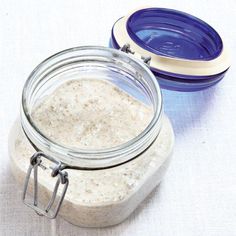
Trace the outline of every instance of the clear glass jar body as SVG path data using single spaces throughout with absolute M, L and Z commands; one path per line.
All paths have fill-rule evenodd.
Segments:
M 23 183 L 30 157 L 34 154 L 36 148 L 66 165 L 73 168 L 67 170 L 70 181 L 69 187 L 59 214 L 72 223 L 80 226 L 91 227 L 102 227 L 116 224 L 124 220 L 145 198 L 159 183 L 165 172 L 169 158 L 173 150 L 174 136 L 171 126 L 167 118 L 162 116 L 162 102 L 160 90 L 155 78 L 147 67 L 140 61 L 124 53 L 109 49 L 96 47 L 84 47 L 71 49 L 55 55 L 42 63 L 32 72 L 24 87 L 21 111 L 21 117 L 13 127 L 9 140 L 9 149 L 13 172 L 19 182 Z M 91 77 L 108 81 L 113 83 L 123 90 L 152 108 L 154 112 L 153 118 L 145 130 L 132 140 L 119 146 L 100 150 L 82 150 L 64 146 L 50 139 L 42 133 L 34 123 L 31 114 L 33 107 L 65 81 Z M 55 182 L 50 176 L 50 169 L 38 169 L 38 180 L 41 190 L 40 200 L 46 204 L 51 193 Z M 29 189 L 33 190 L 32 180 Z

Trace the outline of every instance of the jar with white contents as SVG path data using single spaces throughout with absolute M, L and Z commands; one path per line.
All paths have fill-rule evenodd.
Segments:
M 9 149 L 12 171 L 18 182 L 23 186 L 23 202 L 38 214 L 50 218 L 55 218 L 58 214 L 68 221 L 76 225 L 86 227 L 103 227 L 118 224 L 128 217 L 160 182 L 166 171 L 174 147 L 174 136 L 172 126 L 163 111 L 162 96 L 158 81 L 164 88 L 183 91 L 196 91 L 210 87 L 222 79 L 229 67 L 227 51 L 219 35 L 206 23 L 188 14 L 168 9 L 149 8 L 139 10 L 117 21 L 112 30 L 111 45 L 114 49 L 104 47 L 90 46 L 67 49 L 48 58 L 35 68 L 25 83 L 22 95 L 20 118 L 14 124 L 9 137 Z
M 63 217 L 74 224 L 87 227 L 106 226 L 116 224 L 124 220 L 153 189 L 160 181 L 165 171 L 172 151 L 174 139 L 172 128 L 168 120 L 163 114 L 161 91 L 155 77 L 143 62 L 121 51 L 100 47 L 80 47 L 63 51 L 42 62 L 32 73 L 26 83 L 23 91 L 20 121 L 16 122 L 10 138 L 10 153 L 12 160 L 13 173 L 22 184 L 26 175 L 24 194 L 24 202 L 38 213 L 54 218 L 58 212 Z M 26 199 L 29 193 L 33 194 L 33 199 Z

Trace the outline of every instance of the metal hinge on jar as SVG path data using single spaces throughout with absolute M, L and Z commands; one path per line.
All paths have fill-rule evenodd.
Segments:
M 136 53 L 135 52 L 131 50 L 130 44 L 126 43 L 128 44 L 124 44 L 120 49 L 122 51 L 126 53 L 129 53 L 135 55 L 133 54 L 138 54 Z M 149 67 L 150 67 L 151 57 L 152 56 L 142 56 L 142 54 L 140 59 Z
M 63 171 L 64 167 L 61 162 L 58 161 L 53 158 L 48 156 L 42 152 L 36 152 L 31 158 L 25 181 L 23 193 L 23 200 L 24 204 L 33 209 L 38 214 L 41 216 L 45 216 L 51 219 L 56 218 L 61 206 L 65 196 L 69 183 L 68 177 L 68 173 L 65 171 Z M 42 164 L 42 158 L 44 158 L 55 164 L 55 166 L 53 167 L 49 167 L 52 169 L 51 176 L 52 177 L 56 177 L 58 178 L 55 185 L 53 190 L 52 195 L 47 205 L 44 209 L 39 208 L 38 205 L 38 167 L 40 167 L 44 170 L 48 168 Z M 31 173 L 33 169 L 33 190 L 34 188 L 33 197 L 33 203 L 27 202 L 26 199 L 27 190 L 29 185 Z M 54 207 L 54 211 L 51 210 L 56 200 L 57 195 L 60 184 L 63 185 L 63 188 L 58 201 L 55 208 Z

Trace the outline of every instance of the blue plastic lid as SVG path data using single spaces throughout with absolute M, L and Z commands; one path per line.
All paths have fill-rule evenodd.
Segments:
M 217 32 L 210 26 L 201 20 L 188 14 L 174 10 L 153 8 L 155 9 L 143 9 L 132 14 L 127 21 L 127 30 L 131 38 L 138 44 L 144 48 L 156 54 L 170 57 L 174 57 L 193 60 L 210 60 L 216 58 L 221 52 L 223 47 L 223 43 Z
M 123 43 L 127 43 L 131 44 L 131 50 L 134 46 L 134 51 L 139 50 L 152 57 L 152 61 L 151 65 L 151 69 L 156 76 L 161 86 L 168 89 L 183 91 L 193 91 L 207 88 L 219 82 L 224 76 L 229 67 L 229 63 L 222 40 L 218 33 L 209 25 L 203 21 L 193 16 L 186 13 L 170 9 L 158 8 L 149 8 L 136 11 L 127 17 L 121 18 L 114 24 L 112 32 L 111 43 L 112 47 L 117 48 L 121 48 Z M 125 24 L 120 23 L 125 20 Z M 119 29 L 123 27 L 125 31 Z

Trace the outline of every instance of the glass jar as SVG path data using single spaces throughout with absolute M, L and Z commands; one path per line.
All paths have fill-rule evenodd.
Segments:
M 37 66 L 30 75 L 26 82 L 23 90 L 20 117 L 14 125 L 9 137 L 9 149 L 12 171 L 19 183 L 24 184 L 23 197 L 24 203 L 35 210 L 38 214 L 53 218 L 59 213 L 63 218 L 76 225 L 88 227 L 100 227 L 113 225 L 121 222 L 132 213 L 135 209 L 160 182 L 166 170 L 173 149 L 174 137 L 172 128 L 168 119 L 163 113 L 162 96 L 157 80 L 144 61 L 122 51 L 103 47 L 96 47 L 88 46 L 69 49 L 56 54 L 50 57 Z M 128 141 L 119 145 L 101 149 L 83 149 L 68 145 L 64 145 L 47 136 L 37 125 L 32 115 L 33 109 L 41 103 L 46 96 L 50 96 L 58 87 L 66 82 L 90 78 L 109 82 L 153 110 L 153 116 L 146 128 L 135 137 Z M 32 200 L 27 199 L 30 194 L 34 196 Z

